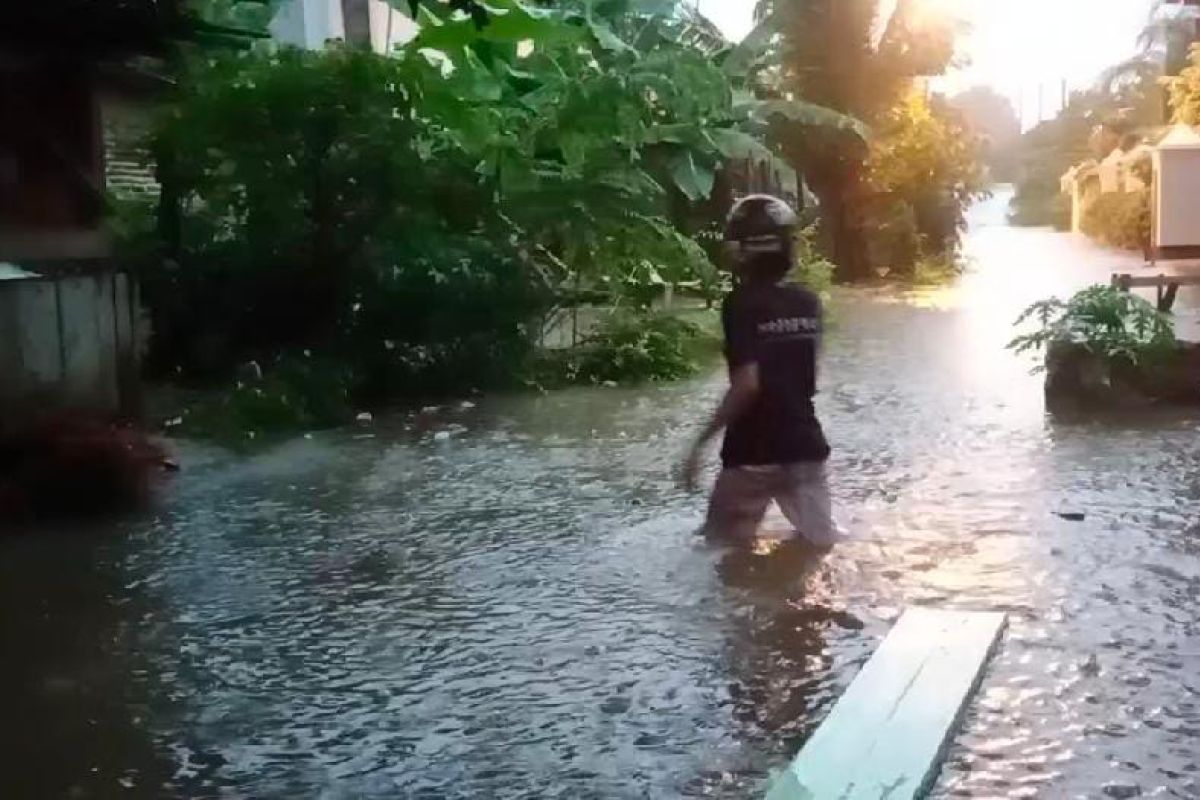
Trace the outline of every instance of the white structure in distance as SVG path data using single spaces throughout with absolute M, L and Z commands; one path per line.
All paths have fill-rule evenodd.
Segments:
M 279 9 L 268 27 L 273 38 L 279 42 L 309 49 L 320 49 L 332 40 L 342 40 L 345 36 L 345 27 L 341 0 L 287 0 Z M 417 26 L 412 19 L 384 0 L 368 0 L 371 45 L 376 52 L 387 53 L 415 37 Z

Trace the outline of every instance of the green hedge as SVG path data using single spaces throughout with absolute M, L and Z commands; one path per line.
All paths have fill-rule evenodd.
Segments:
M 1141 251 L 1149 245 L 1151 234 L 1151 220 L 1149 191 L 1103 194 L 1085 208 L 1081 224 L 1082 230 L 1089 237 L 1108 246 L 1125 250 Z

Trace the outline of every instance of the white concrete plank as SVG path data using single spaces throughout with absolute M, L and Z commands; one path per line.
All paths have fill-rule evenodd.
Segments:
M 936 778 L 947 745 L 977 685 L 1006 621 L 1002 614 L 913 609 L 906 612 L 786 772 L 775 781 L 767 800 L 905 800 L 922 797 Z

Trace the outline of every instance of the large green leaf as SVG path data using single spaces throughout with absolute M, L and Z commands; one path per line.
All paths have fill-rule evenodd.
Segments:
M 568 24 L 560 14 L 528 6 L 520 0 L 489 0 L 485 7 L 489 15 L 489 22 L 480 29 L 471 18 L 442 18 L 423 5 L 417 15 L 421 29 L 413 43 L 417 46 L 443 50 L 455 50 L 478 40 L 508 43 L 531 41 L 538 43 L 564 42 L 579 38 L 581 34 L 579 27 Z
M 646 132 L 645 139 L 645 144 L 696 144 L 703 140 L 700 128 L 695 123 L 667 123 L 650 127 Z
M 848 132 L 865 141 L 870 135 L 869 128 L 856 118 L 816 104 L 792 100 L 768 100 L 745 103 L 738 107 L 749 113 L 752 119 L 765 123 L 776 117 L 782 117 L 790 121 L 809 126 L 831 128 Z
M 754 29 L 727 53 L 722 62 L 722 69 L 728 77 L 743 78 L 761 61 L 769 54 L 773 40 L 778 33 L 778 23 L 775 17 L 776 12 L 772 12 L 758 22 Z
M 588 28 L 598 44 L 605 50 L 616 53 L 637 53 L 635 49 L 620 38 L 608 24 L 603 21 L 589 18 L 587 22 Z
M 750 134 L 734 129 L 712 129 L 707 132 L 709 137 L 724 158 L 735 160 L 751 159 L 762 161 L 770 160 L 775 157 L 771 150 Z
M 715 182 L 715 175 L 714 171 L 696 163 L 693 153 L 690 149 L 685 149 L 673 156 L 670 163 L 670 172 L 678 188 L 693 202 L 701 201 L 711 196 Z

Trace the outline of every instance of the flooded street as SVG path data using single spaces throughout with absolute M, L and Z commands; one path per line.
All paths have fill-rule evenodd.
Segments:
M 941 777 L 936 797 L 1125 797 L 1200 797 L 1200 414 L 1174 411 L 1128 418 L 1067 421 L 1047 418 L 1032 363 L 1004 351 L 1014 317 L 1032 300 L 1099 282 L 1135 262 L 1059 233 L 1004 227 L 1004 194 L 977 208 L 966 246 L 973 267 L 956 287 L 902 296 L 864 289 L 840 293 L 823 366 L 820 408 L 834 447 L 834 492 L 854 540 L 813 570 L 790 555 L 732 556 L 705 547 L 694 537 L 704 502 L 674 488 L 674 464 L 723 386 L 721 374 L 680 385 L 496 398 L 380 420 L 370 437 L 352 429 L 302 438 L 248 458 L 192 443 L 180 447 L 184 468 L 155 514 L 106 529 L 0 541 L 0 697 L 6 710 L 0 749 L 2 797 L 585 798 L 755 797 L 768 773 L 789 761 L 906 605 L 1008 611 L 1011 627 Z M 1185 330 L 1195 329 L 1193 288 L 1179 298 Z

